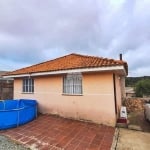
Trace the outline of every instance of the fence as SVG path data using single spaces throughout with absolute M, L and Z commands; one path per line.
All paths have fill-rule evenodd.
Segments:
M 0 99 L 13 99 L 13 80 L 0 80 Z

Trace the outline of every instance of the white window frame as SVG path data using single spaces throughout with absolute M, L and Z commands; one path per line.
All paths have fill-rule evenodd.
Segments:
M 24 78 L 22 81 L 22 92 L 25 93 L 34 93 L 34 79 L 32 78 Z
M 82 74 L 80 73 L 70 73 L 66 75 L 63 77 L 63 94 L 72 95 L 80 95 L 84 94 L 82 92 Z

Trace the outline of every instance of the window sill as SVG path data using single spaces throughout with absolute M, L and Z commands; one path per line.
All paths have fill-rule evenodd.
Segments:
M 34 92 L 23 92 L 20 94 L 34 94 Z
M 74 94 L 66 93 L 62 93 L 63 96 L 83 96 L 83 94 Z

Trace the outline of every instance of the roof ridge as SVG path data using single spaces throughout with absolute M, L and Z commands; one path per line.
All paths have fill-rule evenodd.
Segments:
M 94 56 L 84 54 L 72 53 L 69 55 L 75 55 L 83 57 L 88 57 L 93 58 L 91 57 L 97 58 L 101 58 L 102 60 L 103 57 L 96 56 L 92 55 Z
M 94 56 L 89 55 L 85 55 L 74 53 L 71 54 L 77 55 L 83 57 L 87 57 L 100 59 L 105 60 L 117 62 L 122 62 L 126 63 L 126 61 L 113 59 L 113 58 L 102 57 L 96 56 L 92 55 Z

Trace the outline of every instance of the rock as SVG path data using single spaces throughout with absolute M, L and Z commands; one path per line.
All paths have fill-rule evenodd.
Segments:
M 140 111 L 144 109 L 144 105 L 145 101 L 139 98 L 128 98 L 124 100 L 124 106 L 126 106 L 127 110 L 127 112 L 131 112 Z
M 127 123 L 116 123 L 116 127 L 123 128 L 127 128 L 128 127 Z
M 128 125 L 128 129 L 139 131 L 142 131 L 142 128 L 140 126 L 136 125 Z
M 29 149 L 24 147 L 24 146 L 17 143 L 16 143 L 8 138 L 4 136 L 0 135 L 0 150 L 29 150 Z

